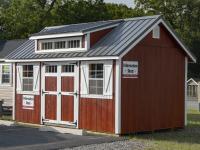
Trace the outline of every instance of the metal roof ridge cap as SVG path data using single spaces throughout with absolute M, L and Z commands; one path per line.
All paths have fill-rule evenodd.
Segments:
M 155 19 L 160 18 L 163 16 L 161 15 L 153 15 L 151 16 L 145 16 L 137 17 L 129 18 L 125 18 L 124 21 L 132 21 L 136 20 L 149 19 Z
M 84 32 L 82 33 L 94 30 L 100 28 L 107 27 L 108 25 L 108 27 L 113 25 L 114 27 L 116 25 L 117 26 L 124 20 L 120 20 L 117 22 L 112 22 L 107 24 L 101 25 L 100 25 L 93 27 L 82 30 L 80 31 Z

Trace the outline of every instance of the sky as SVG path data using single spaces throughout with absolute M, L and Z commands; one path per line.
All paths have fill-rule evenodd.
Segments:
M 134 6 L 133 2 L 134 3 L 133 1 L 135 0 L 104 0 L 104 2 L 115 3 L 121 4 L 119 3 L 125 4 L 129 7 L 133 7 Z

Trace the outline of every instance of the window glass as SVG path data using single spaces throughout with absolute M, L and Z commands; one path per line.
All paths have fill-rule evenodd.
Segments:
M 2 84 L 6 84 L 10 83 L 11 71 L 10 73 L 11 69 L 10 67 L 12 66 L 9 65 L 2 65 Z
M 33 65 L 23 65 L 23 91 L 32 91 L 33 89 Z
M 62 73 L 73 73 L 74 71 L 74 65 L 62 65 Z
M 64 49 L 66 44 L 66 42 L 64 41 L 57 41 L 59 42 L 55 42 L 55 49 Z
M 197 97 L 197 85 L 188 85 L 188 87 L 187 92 L 188 96 L 193 97 Z
M 91 94 L 102 95 L 103 93 L 103 64 L 90 64 L 89 67 L 89 94 Z
M 53 43 L 51 42 L 43 42 L 42 45 L 42 50 L 46 50 L 53 49 Z
M 80 40 L 71 40 L 69 41 L 68 42 L 68 48 L 80 48 Z
M 47 65 L 45 69 L 45 72 L 48 73 L 57 73 L 57 66 L 55 65 Z

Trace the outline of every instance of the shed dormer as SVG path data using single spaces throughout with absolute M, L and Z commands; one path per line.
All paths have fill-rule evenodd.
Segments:
M 48 27 L 44 28 L 43 30 L 38 33 L 34 34 L 30 37 L 30 39 L 35 40 L 35 51 L 36 53 L 40 53 L 69 52 L 84 52 L 88 50 L 94 45 L 109 32 L 114 28 L 119 25 L 119 23 L 123 20 L 117 20 L 113 21 L 104 21 L 87 23 L 79 24 L 74 24 L 62 26 Z

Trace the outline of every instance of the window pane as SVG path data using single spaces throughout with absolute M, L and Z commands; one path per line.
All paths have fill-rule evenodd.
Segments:
M 23 77 L 33 77 L 33 65 L 24 65 L 23 68 Z
M 90 64 L 89 67 L 89 94 L 91 94 L 102 95 L 103 93 L 103 64 Z
M 66 42 L 64 41 L 57 41 L 59 42 L 55 42 L 55 49 L 61 49 L 65 48 L 65 46 Z
M 23 91 L 32 91 L 33 89 L 33 65 L 23 65 Z
M 2 84 L 6 83 L 10 83 L 10 67 L 12 66 L 8 65 L 2 65 L 2 77 L 1 75 L 2 80 Z
M 71 40 L 69 41 L 68 42 L 68 48 L 80 48 L 80 40 Z
M 50 65 L 45 67 L 45 72 L 48 73 L 57 73 L 57 66 L 55 65 Z
M 62 72 L 65 73 L 73 73 L 74 71 L 74 65 L 62 65 Z
M 23 91 L 32 91 L 33 89 L 33 79 L 28 78 L 24 78 L 23 81 Z
M 54 48 L 53 47 L 52 44 L 53 46 L 52 42 L 42 42 L 42 50 L 46 50 Z

